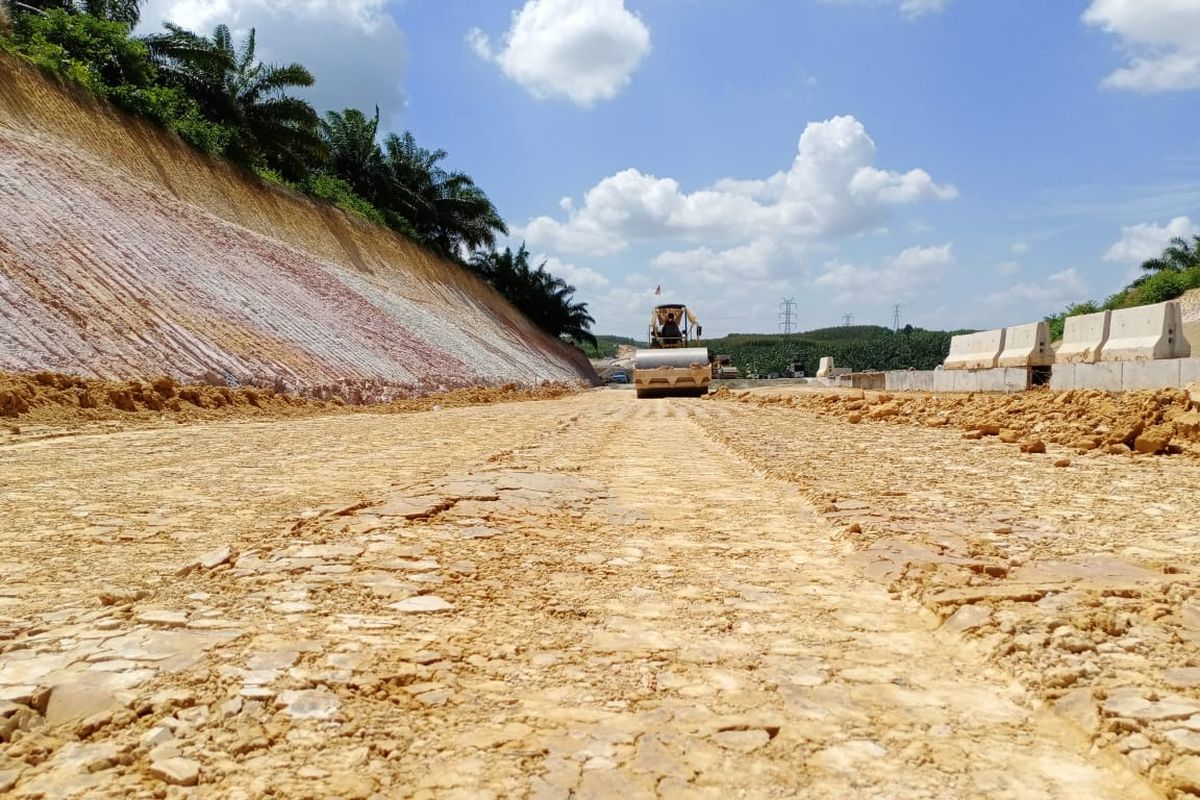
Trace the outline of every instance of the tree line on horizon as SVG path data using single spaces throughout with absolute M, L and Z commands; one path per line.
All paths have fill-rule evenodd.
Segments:
M 320 114 L 294 91 L 314 85 L 316 77 L 300 63 L 265 64 L 256 57 L 256 32 L 252 29 L 237 43 L 227 25 L 218 25 L 206 36 L 167 22 L 161 32 L 135 37 L 143 0 L 0 0 L 0 48 L 78 85 L 134 115 L 153 121 L 201 152 L 223 157 L 271 182 L 281 184 L 397 232 L 475 273 L 549 334 L 575 344 L 594 343 L 587 304 L 574 301 L 575 287 L 546 271 L 544 263 L 532 266 L 527 248 L 496 250 L 498 237 L 508 233 L 507 225 L 486 193 L 465 172 L 445 168 L 446 150 L 421 147 L 411 132 L 380 134 L 378 106 L 369 114 L 355 107 Z

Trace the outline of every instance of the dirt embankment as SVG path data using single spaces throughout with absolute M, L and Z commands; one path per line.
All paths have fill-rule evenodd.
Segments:
M 860 390 L 843 393 L 735 393 L 722 386 L 712 397 L 773 406 L 800 408 L 855 423 L 863 422 L 961 428 L 965 439 L 981 439 L 995 436 L 1028 452 L 1045 452 L 1046 444 L 1064 445 L 1080 454 L 1088 452 L 1162 454 L 1189 453 L 1200 457 L 1200 413 L 1187 392 L 1173 389 L 1116 394 L 1090 390 L 1052 391 L 1041 389 L 1010 395 L 970 394 L 866 393 Z
M 333 414 L 417 412 L 493 403 L 562 398 L 578 390 L 573 385 L 547 383 L 531 388 L 509 383 L 498 387 L 470 387 L 437 394 L 415 396 L 364 406 L 349 405 L 339 396 L 316 397 L 276 392 L 272 389 L 183 384 L 165 376 L 149 381 L 132 380 L 117 382 L 44 372 L 31 375 L 0 374 L 0 420 L 6 422 L 6 432 L 0 432 L 0 443 L 83 428 L 99 422 L 106 427 L 153 426 L 158 424 L 291 418 Z
M 333 386 L 353 402 L 366 387 L 376 400 L 476 385 L 596 379 L 583 354 L 540 331 L 488 286 L 463 269 L 390 232 L 280 188 L 195 151 L 170 136 L 74 90 L 57 85 L 10 57 L 0 57 L 0 371 L 33 373 L 42 370 L 115 380 L 168 375 L 179 381 L 265 386 L 288 392 Z

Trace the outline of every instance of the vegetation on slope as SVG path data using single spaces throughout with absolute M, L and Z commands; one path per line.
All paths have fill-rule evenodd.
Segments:
M 1144 273 L 1124 288 L 1101 303 L 1087 301 L 1070 305 L 1061 313 L 1047 318 L 1051 331 L 1051 338 L 1057 340 L 1062 338 L 1066 318 L 1095 312 L 1155 304 L 1178 298 L 1190 289 L 1200 288 L 1200 235 L 1192 237 L 1192 242 L 1180 237 L 1174 238 L 1159 256 L 1146 260 L 1141 266 Z
M 321 115 L 293 91 L 313 85 L 316 79 L 302 64 L 268 65 L 258 60 L 255 30 L 238 43 L 224 24 L 205 36 L 168 23 L 163 32 L 143 37 L 132 36 L 142 2 L 133 0 L 0 0 L 0 48 L 78 85 L 134 115 L 153 121 L 199 150 L 225 158 L 259 175 L 393 230 L 479 274 L 549 334 L 576 343 L 592 341 L 586 304 L 573 301 L 574 287 L 545 273 L 544 266 L 494 270 L 488 266 L 517 258 L 508 250 L 496 252 L 497 236 L 507 233 L 507 225 L 487 195 L 466 173 L 445 167 L 446 151 L 423 148 L 408 131 L 379 138 L 379 108 L 369 115 L 353 107 Z

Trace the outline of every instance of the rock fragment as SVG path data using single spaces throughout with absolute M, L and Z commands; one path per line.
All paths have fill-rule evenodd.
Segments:
M 200 765 L 195 761 L 180 757 L 171 757 L 152 761 L 150 768 L 151 774 L 169 784 L 180 786 L 197 786 L 199 779 Z

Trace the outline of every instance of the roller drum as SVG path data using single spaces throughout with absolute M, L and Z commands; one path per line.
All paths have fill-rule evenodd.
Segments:
M 635 368 L 639 370 L 653 369 L 661 367 L 678 368 L 689 368 L 694 364 L 706 367 L 710 364 L 709 352 L 707 348 L 677 348 L 675 349 L 654 349 L 640 350 L 636 352 Z

